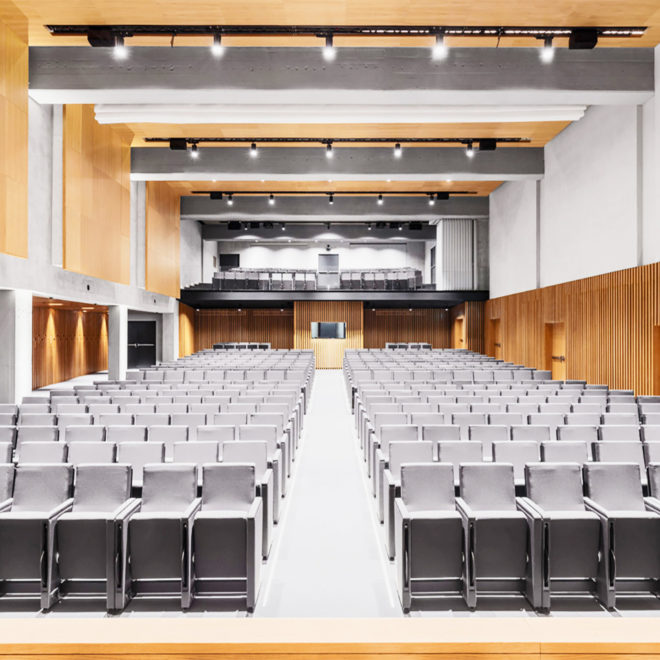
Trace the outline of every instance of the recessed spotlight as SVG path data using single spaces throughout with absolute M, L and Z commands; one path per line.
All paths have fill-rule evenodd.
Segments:
M 249 154 L 250 152 L 250 156 L 254 158 L 258 156 L 258 151 L 256 143 L 253 142 L 250 147 Z
M 326 61 L 333 61 L 336 57 L 336 50 L 334 46 L 333 39 L 333 35 L 326 35 L 325 42 L 325 46 L 323 49 L 323 56 Z
M 396 143 L 394 149 L 394 157 L 400 158 L 402 155 L 401 143 Z
M 213 36 L 213 43 L 211 47 L 211 51 L 214 57 L 221 57 L 224 53 L 225 49 L 222 43 L 222 37 L 220 33 L 215 33 Z
M 329 195 L 329 204 L 334 204 L 334 196 L 331 192 Z
M 372 231 L 372 226 L 370 222 L 367 226 L 367 230 L 370 231 Z
M 399 225 L 398 228 L 399 231 L 402 231 L 403 230 L 403 226 L 401 225 Z
M 387 179 L 386 181 L 387 183 L 391 183 L 392 181 L 391 179 Z
M 194 159 L 200 158 L 199 157 L 199 152 L 197 144 L 193 144 L 191 148 L 190 157 Z
M 437 34 L 435 38 L 435 42 L 432 51 L 432 58 L 435 60 L 441 60 L 446 58 L 448 54 L 448 48 L 445 42 L 444 34 Z
M 275 204 L 275 198 L 273 194 L 271 193 L 269 196 L 269 198 L 268 202 L 271 206 Z
M 433 206 L 435 203 L 435 199 L 433 194 L 431 193 L 429 196 L 429 200 L 428 202 L 429 206 Z
M 281 229 L 283 231 L 287 230 L 286 229 L 286 225 L 283 223 L 282 222 Z
M 448 183 L 452 183 L 453 180 L 450 178 L 445 180 L 447 184 Z
M 232 193 L 228 193 L 227 196 L 227 204 L 230 206 L 234 205 L 233 204 L 233 197 Z
M 544 45 L 541 49 L 540 54 L 540 58 L 543 63 L 550 63 L 553 61 L 555 53 L 555 49 L 553 45 L 553 37 L 544 37 Z
M 466 154 L 468 158 L 470 158 L 474 157 L 475 151 L 474 152 L 474 147 L 472 141 L 471 141 L 467 143 L 466 150 Z
M 326 153 L 326 158 L 331 159 L 333 156 L 333 150 L 332 143 L 328 142 L 326 146 L 326 150 L 325 155 Z
M 379 194 L 377 199 L 377 203 L 380 205 L 382 205 L 384 201 L 383 199 L 383 195 L 381 194 Z
M 129 54 L 124 42 L 124 37 L 121 35 L 115 35 L 115 42 L 113 51 L 113 55 L 115 59 L 119 60 L 123 60 L 127 58 Z

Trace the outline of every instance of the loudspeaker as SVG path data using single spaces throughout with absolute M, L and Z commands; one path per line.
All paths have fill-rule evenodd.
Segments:
M 598 37 L 598 33 L 596 29 L 592 28 L 576 28 L 572 30 L 569 39 L 569 49 L 592 49 L 597 45 Z

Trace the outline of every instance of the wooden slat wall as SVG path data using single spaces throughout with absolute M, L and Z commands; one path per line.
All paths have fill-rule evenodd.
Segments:
M 195 352 L 195 339 L 196 313 L 194 309 L 181 303 L 179 305 L 179 357 L 184 357 Z
M 169 184 L 164 182 L 147 182 L 146 189 L 146 290 L 177 298 L 180 294 L 180 197 Z
M 270 342 L 272 347 L 278 349 L 293 349 L 293 311 L 289 309 L 246 309 L 239 311 L 235 309 L 219 309 L 201 310 L 195 313 L 195 346 L 197 351 L 212 347 L 215 342 Z
M 450 335 L 449 312 L 442 308 L 425 308 L 409 310 L 405 309 L 364 309 L 364 348 L 384 348 L 387 342 L 427 342 L 432 344 L 433 348 L 446 348 L 450 346 Z
M 33 305 L 33 388 L 35 389 L 90 373 L 94 373 L 107 369 L 108 352 L 107 313 L 56 309 Z
M 486 303 L 486 344 L 491 351 L 494 341 L 491 319 L 500 319 L 503 359 L 538 368 L 545 368 L 544 339 L 546 323 L 564 322 L 566 331 L 567 379 L 584 379 L 591 383 L 607 384 L 612 388 L 634 389 L 640 395 L 654 393 L 654 372 L 660 368 L 660 343 L 656 342 L 654 352 L 654 329 L 660 325 L 660 263 L 655 263 L 491 300 Z
M 306 301 L 295 301 L 294 306 L 294 349 L 313 349 L 315 354 L 317 368 L 340 369 L 342 365 L 344 349 L 352 349 L 363 348 L 363 302 L 330 301 L 326 302 Z M 311 326 L 311 322 L 346 322 L 346 340 L 326 339 L 311 339 Z
M 452 346 L 455 348 L 465 348 L 469 350 L 483 353 L 485 350 L 484 331 L 485 303 L 478 301 L 468 301 L 450 308 L 449 333 L 449 339 L 448 346 Z M 464 343 L 459 345 L 452 341 L 452 329 L 457 318 L 464 318 Z
M 130 284 L 130 135 L 110 126 L 97 124 L 92 105 L 66 105 L 64 109 L 64 242 L 64 269 L 123 284 Z
M 0 252 L 22 257 L 28 257 L 28 215 L 27 211 L 28 189 L 28 47 L 27 39 L 28 23 L 26 18 L 12 3 L 2 2 L 0 6 L 0 214 Z

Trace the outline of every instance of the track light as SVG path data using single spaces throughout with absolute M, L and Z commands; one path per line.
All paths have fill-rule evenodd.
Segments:
M 244 231 L 248 231 L 249 226 L 246 222 L 243 227 Z
M 435 39 L 435 43 L 432 49 L 432 58 L 435 60 L 441 60 L 446 58 L 448 54 L 448 48 L 445 43 L 444 34 L 436 34 Z
M 333 150 L 332 143 L 328 142 L 326 146 L 326 150 L 325 155 L 326 153 L 326 158 L 331 159 L 333 156 Z
M 199 157 L 199 152 L 198 147 L 196 143 L 193 143 L 191 148 L 190 157 L 194 159 L 200 158 Z
M 128 50 L 125 45 L 124 41 L 124 37 L 121 35 L 116 35 L 114 41 L 113 57 L 118 60 L 125 60 L 128 56 Z
M 466 150 L 466 154 L 468 158 L 472 158 L 474 155 L 474 149 L 473 142 L 471 141 L 467 143 Z
M 222 200 L 223 196 L 223 193 L 219 191 L 211 191 L 209 194 L 210 199 L 213 200 Z
M 333 61 L 336 56 L 336 50 L 333 44 L 333 36 L 334 35 L 330 34 L 325 37 L 325 46 L 323 49 L 323 56 L 326 61 Z
M 233 195 L 230 193 L 228 193 L 227 196 L 227 204 L 230 206 L 234 205 L 233 204 Z
M 399 158 L 402 156 L 402 152 L 401 145 L 400 143 L 396 143 L 394 149 L 394 157 Z
M 258 151 L 256 143 L 252 142 L 250 148 L 249 152 L 251 157 L 257 157 L 258 153 Z
M 372 231 L 372 226 L 370 222 L 367 227 L 368 232 L 369 231 Z
M 540 52 L 540 58 L 543 63 L 550 63 L 553 61 L 555 53 L 555 49 L 553 45 L 553 37 L 544 37 L 544 45 Z
M 286 225 L 283 223 L 282 222 L 281 229 L 283 231 L 287 230 L 286 229 Z
M 219 33 L 215 33 L 213 36 L 213 43 L 211 47 L 211 51 L 214 57 L 220 58 L 224 53 L 225 49 L 222 43 L 222 35 Z
M 399 225 L 398 228 L 399 231 L 402 231 L 403 230 L 403 226 L 401 225 Z
M 377 203 L 380 205 L 384 204 L 383 203 L 383 195 L 381 194 L 379 194 L 377 199 Z
M 429 196 L 429 200 L 428 202 L 429 206 L 433 206 L 435 203 L 435 199 L 433 194 L 432 192 Z
M 275 198 L 273 194 L 271 194 L 270 193 L 268 202 L 271 206 L 275 204 Z
M 329 195 L 329 204 L 334 204 L 334 196 L 331 192 Z

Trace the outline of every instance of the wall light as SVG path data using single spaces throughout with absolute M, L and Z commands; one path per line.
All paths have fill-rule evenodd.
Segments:
M 213 56 L 218 58 L 223 56 L 225 49 L 222 43 L 222 35 L 219 33 L 215 33 L 213 36 L 213 43 L 211 47 L 211 51 Z
M 325 46 L 323 49 L 323 56 L 326 61 L 333 61 L 336 57 L 336 50 L 334 46 L 333 39 L 333 35 L 331 34 L 326 36 L 325 41 Z

